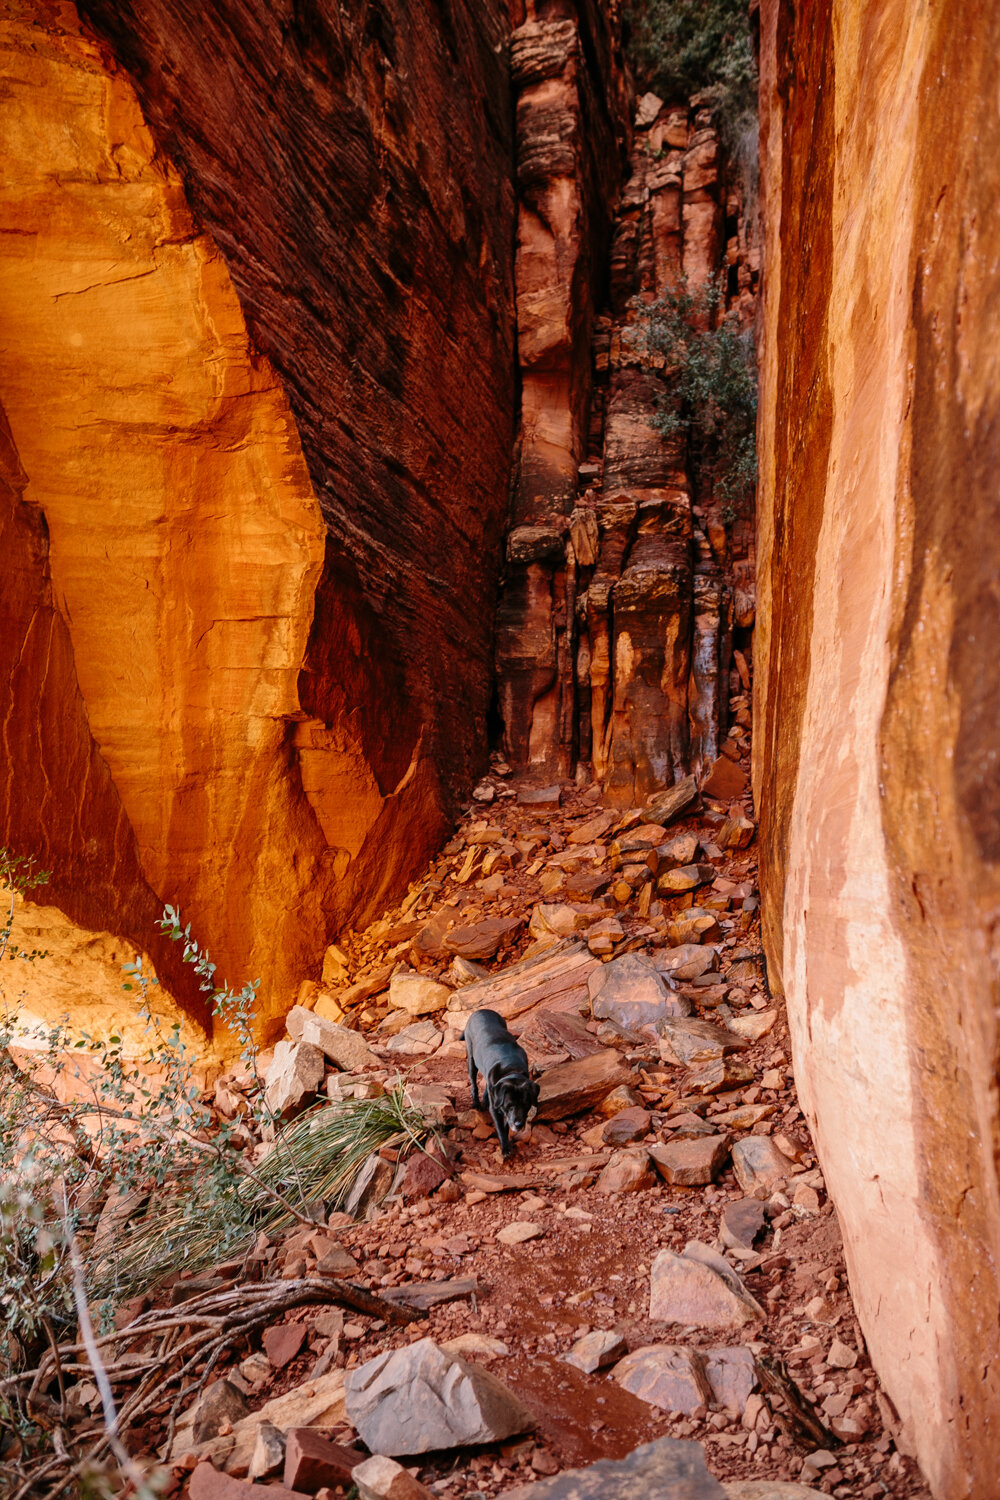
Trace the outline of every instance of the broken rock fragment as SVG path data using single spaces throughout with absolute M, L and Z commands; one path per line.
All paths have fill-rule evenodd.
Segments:
M 549 1479 L 507 1490 L 504 1500 L 654 1500 L 726 1500 L 725 1491 L 707 1469 L 704 1451 L 699 1443 L 662 1438 L 655 1442 L 639 1446 L 622 1461 L 602 1460 L 586 1468 L 566 1471 Z
M 200 1398 L 194 1412 L 193 1437 L 195 1444 L 200 1444 L 218 1435 L 222 1425 L 234 1425 L 247 1415 L 247 1404 L 241 1392 L 224 1377 L 212 1383 Z
M 699 907 L 691 907 L 674 914 L 667 927 L 667 939 L 672 946 L 716 941 L 722 934 L 715 913 Z
M 640 1151 L 623 1149 L 614 1152 L 610 1160 L 603 1169 L 597 1182 L 597 1191 L 609 1195 L 643 1191 L 656 1185 L 656 1176 L 650 1167 L 649 1154 L 645 1149 Z
M 432 1492 L 428 1489 L 396 1461 L 383 1455 L 376 1455 L 355 1466 L 351 1478 L 357 1488 L 358 1500 L 432 1500 Z
M 685 1066 L 721 1057 L 745 1049 L 748 1043 L 721 1027 L 699 1018 L 665 1019 L 659 1029 L 661 1057 L 677 1066 Z
M 666 1144 L 649 1147 L 649 1153 L 664 1181 L 673 1186 L 691 1186 L 706 1185 L 715 1181 L 728 1161 L 730 1146 L 729 1137 L 725 1135 L 711 1135 L 688 1139 L 673 1140 Z
M 295 1006 L 288 1014 L 286 1025 L 289 1035 L 294 1041 L 305 1043 L 319 1048 L 327 1059 L 345 1072 L 362 1071 L 367 1066 L 377 1064 L 378 1059 L 358 1032 L 329 1020 L 300 1006 Z
M 753 1195 L 757 1189 L 769 1189 L 778 1181 L 787 1179 L 793 1173 L 793 1164 L 767 1136 L 748 1136 L 736 1143 L 732 1150 L 734 1172 L 740 1186 L 746 1194 Z
M 432 1014 L 446 1008 L 452 992 L 448 987 L 414 973 L 401 973 L 393 976 L 389 989 L 389 1005 L 416 1017 Z
M 375 1453 L 397 1456 L 499 1441 L 530 1429 L 534 1424 L 531 1414 L 499 1380 L 481 1367 L 445 1352 L 429 1338 L 369 1361 L 347 1373 L 345 1385 L 348 1418 L 368 1448 Z
M 714 968 L 717 954 L 713 948 L 694 943 L 684 943 L 675 947 L 657 950 L 653 959 L 656 968 L 680 981 L 693 981 Z
M 742 1413 L 751 1394 L 756 1387 L 757 1381 L 753 1354 L 750 1349 L 743 1346 L 710 1348 L 701 1351 L 706 1377 L 711 1388 L 713 1400 L 720 1405 L 735 1411 Z
M 501 947 L 505 947 L 514 940 L 524 925 L 521 918 L 488 918 L 475 924 L 455 927 L 445 936 L 442 946 L 447 952 L 471 961 L 480 961 L 492 959 Z
M 652 796 L 641 814 L 642 823 L 657 824 L 665 827 L 695 805 L 699 796 L 697 784 L 693 776 L 688 776 L 671 788 Z
M 730 1201 L 724 1208 L 720 1225 L 720 1238 L 726 1247 L 751 1251 L 757 1239 L 764 1231 L 767 1221 L 763 1204 L 760 1200 L 746 1198 Z
M 710 1328 L 736 1328 L 764 1319 L 763 1310 L 746 1288 L 741 1279 L 722 1257 L 702 1247 L 689 1244 L 681 1256 L 668 1249 L 660 1250 L 653 1263 L 650 1280 L 650 1317 L 653 1321 Z
M 627 1351 L 627 1344 L 623 1334 L 610 1330 L 594 1330 L 576 1340 L 570 1350 L 564 1357 L 565 1362 L 573 1365 L 588 1374 L 592 1374 L 621 1358 Z
M 622 1065 L 614 1050 L 605 1049 L 599 1052 L 575 1059 L 547 1070 L 540 1081 L 537 1111 L 539 1120 L 560 1120 L 593 1108 L 617 1086 L 630 1082 L 632 1073 Z
M 280 1118 L 290 1117 L 301 1110 L 321 1086 L 325 1071 L 324 1053 L 316 1046 L 306 1042 L 280 1041 L 275 1047 L 273 1060 L 265 1076 L 265 1100 L 270 1110 Z
M 391 1054 L 417 1057 L 431 1055 L 441 1045 L 442 1033 L 438 1030 L 433 1021 L 423 1020 L 404 1027 L 403 1029 L 385 1043 L 385 1050 Z
M 330 1441 L 312 1428 L 290 1428 L 286 1435 L 284 1483 L 287 1488 L 313 1494 L 322 1486 L 350 1485 L 353 1471 L 365 1459 L 362 1452 Z
M 712 1392 L 697 1352 L 685 1346 L 655 1345 L 641 1348 L 629 1354 L 617 1364 L 613 1372 L 615 1381 L 640 1399 L 665 1411 L 689 1413 L 713 1400 Z
M 591 974 L 588 985 L 594 1019 L 608 1020 L 625 1036 L 634 1035 L 644 1029 L 656 1032 L 663 1020 L 690 1015 L 690 1003 L 676 994 L 647 956 L 641 953 L 630 953 L 602 965 Z

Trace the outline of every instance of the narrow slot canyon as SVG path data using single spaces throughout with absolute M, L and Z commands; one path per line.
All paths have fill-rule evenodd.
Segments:
M 996 939 L 998 817 L 995 497 L 1000 428 L 991 405 L 1000 301 L 1000 19 L 979 6 L 845 0 L 301 0 L 0 0 L 4 156 L 0 245 L 0 1496 L 197 1500 L 577 1500 L 993 1499 L 1000 1489 L 1000 1048 Z

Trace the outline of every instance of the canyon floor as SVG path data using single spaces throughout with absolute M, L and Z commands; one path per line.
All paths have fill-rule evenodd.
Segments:
M 791 1480 L 840 1497 L 926 1496 L 914 1464 L 895 1449 L 894 1412 L 879 1388 L 851 1302 L 838 1226 L 798 1103 L 783 1004 L 768 992 L 759 937 L 752 810 L 746 793 L 734 803 L 704 795 L 660 829 L 648 809 L 604 810 L 595 786 L 518 787 L 497 762 L 452 841 L 394 911 L 332 952 L 323 985 L 306 986 L 293 1035 L 309 1035 L 306 1015 L 346 1020 L 364 1034 L 374 1058 L 351 1074 L 328 1067 L 324 1088 L 332 1098 L 366 1097 L 403 1076 L 413 1099 L 438 1120 L 437 1160 L 418 1153 L 398 1175 L 389 1149 L 383 1183 L 355 1223 L 342 1214 L 253 1247 L 253 1275 L 294 1279 L 335 1271 L 380 1294 L 417 1282 L 455 1282 L 455 1296 L 430 1308 L 427 1319 L 402 1329 L 361 1313 L 294 1308 L 257 1349 L 212 1373 L 228 1377 L 251 1414 L 329 1373 L 428 1337 L 485 1366 L 526 1404 L 537 1421 L 535 1432 L 486 1447 L 431 1453 L 406 1463 L 434 1495 L 493 1496 L 602 1458 L 618 1459 L 659 1436 L 695 1439 L 718 1480 Z M 473 1110 L 460 1031 L 468 1007 L 492 996 L 518 1034 L 539 1077 L 557 1080 L 527 1136 L 504 1163 L 487 1116 Z M 725 1255 L 761 1312 L 738 1327 L 666 1324 L 649 1318 L 656 1257 L 695 1241 Z M 582 1002 L 597 970 L 628 953 L 643 955 L 690 1021 L 709 1021 L 739 1049 L 684 1053 L 684 1018 L 672 1042 L 593 1016 Z M 691 1351 L 744 1347 L 758 1360 L 747 1383 L 724 1400 L 692 1397 L 691 1368 L 618 1365 L 625 1352 L 666 1345 Z M 197 1448 L 183 1420 L 174 1446 L 175 1487 L 203 1493 L 187 1475 L 197 1458 L 225 1467 L 230 1421 L 224 1416 Z M 566 1359 L 597 1331 L 615 1362 L 588 1373 Z M 279 1055 L 262 1061 L 294 1096 L 296 1069 Z M 359 1437 L 344 1415 L 324 1430 L 338 1444 L 356 1446 Z M 216 1102 L 230 1107 L 243 1079 L 232 1069 L 216 1087 Z M 758 1386 L 761 1364 L 787 1378 L 783 1397 Z M 809 1436 L 784 1399 L 789 1395 L 822 1425 Z M 681 852 L 697 851 L 669 880 L 669 845 Z M 729 743 L 733 768 L 746 760 L 747 735 Z M 154 1412 L 146 1436 L 153 1447 L 164 1435 Z M 395 1196 L 377 1200 L 396 1175 Z

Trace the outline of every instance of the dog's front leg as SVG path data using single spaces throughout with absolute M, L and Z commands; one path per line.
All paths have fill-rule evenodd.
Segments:
M 509 1138 L 505 1121 L 502 1115 L 495 1111 L 491 1101 L 490 1103 L 490 1112 L 501 1148 L 502 1156 L 505 1161 L 513 1153 L 514 1147 Z

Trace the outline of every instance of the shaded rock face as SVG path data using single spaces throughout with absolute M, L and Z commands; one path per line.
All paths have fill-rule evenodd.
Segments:
M 653 301 L 686 280 L 693 290 L 730 264 L 726 303 L 748 322 L 753 315 L 756 259 L 740 226 L 740 189 L 728 180 L 710 110 L 692 105 L 639 111 L 634 129 L 614 91 L 615 69 L 602 72 L 614 137 L 593 118 L 594 77 L 583 63 L 594 51 L 581 46 L 585 12 L 577 19 L 527 23 L 513 34 L 512 69 L 518 100 L 519 245 L 517 262 L 518 360 L 522 375 L 520 458 L 497 629 L 498 692 L 508 761 L 519 768 L 566 777 L 578 761 L 589 762 L 611 804 L 627 806 L 715 759 L 721 745 L 734 621 L 747 629 L 754 619 L 752 517 L 743 517 L 727 536 L 722 503 L 695 492 L 681 441 L 664 439 L 651 423 L 669 390 L 662 356 L 645 351 L 631 300 Z M 609 242 L 607 281 L 595 281 L 602 247 Z
M 997 604 L 996 476 L 1000 462 L 996 377 L 1000 132 L 996 110 L 1000 15 L 965 2 L 944 14 L 889 0 L 877 6 L 819 4 L 797 14 L 782 0 L 761 3 L 762 155 L 767 257 L 761 397 L 760 619 L 756 649 L 755 788 L 761 812 L 762 879 L 769 974 L 787 993 L 799 1088 L 843 1229 L 853 1293 L 872 1358 L 937 1496 L 984 1498 L 995 1490 L 996 1425 L 1000 1418 L 996 912 L 998 903 Z
M 143 948 L 192 1016 L 205 1021 L 198 995 L 153 929 L 163 901 L 178 904 L 229 980 L 260 976 L 263 1007 L 281 1013 L 340 925 L 374 912 L 438 843 L 484 752 L 492 610 L 513 432 L 513 170 L 505 5 L 384 5 L 347 12 L 230 3 L 198 12 L 162 0 L 85 6 L 100 43 L 63 7 L 41 0 L 2 19 L 5 72 L 17 82 L 0 103 L 10 152 L 0 290 L 5 331 L 0 390 L 10 429 L 5 446 L 0 671 L 5 747 L 16 775 L 0 789 L 0 841 L 53 869 L 48 908 L 24 907 L 21 942 L 60 911 L 59 954 L 87 987 L 88 935 L 104 933 L 102 984 L 119 988 L 118 962 Z

